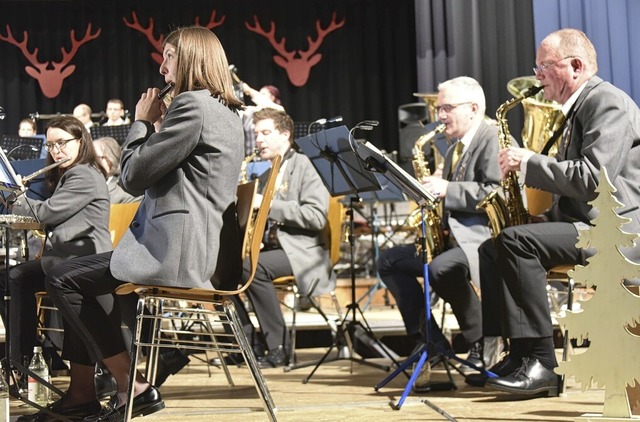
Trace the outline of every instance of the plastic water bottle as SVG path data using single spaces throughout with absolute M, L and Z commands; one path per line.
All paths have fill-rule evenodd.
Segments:
M 44 406 L 48 403 L 49 397 L 49 389 L 30 374 L 28 378 L 28 400 Z M 34 355 L 28 368 L 30 372 L 37 375 L 48 383 L 50 381 L 49 370 L 42 354 L 42 347 L 38 346 L 34 346 Z
M 9 394 L 5 377 L 4 372 L 0 370 L 0 421 L 5 422 L 10 422 L 10 413 Z

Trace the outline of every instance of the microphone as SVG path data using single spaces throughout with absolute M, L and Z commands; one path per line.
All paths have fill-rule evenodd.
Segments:
M 1 105 L 0 108 L 0 120 L 3 120 L 6 116 L 6 114 L 4 109 Z
M 311 133 L 311 129 L 314 125 L 318 125 L 323 126 L 329 123 L 332 123 L 344 121 L 342 116 L 333 116 L 335 117 L 327 118 L 321 118 L 314 121 L 309 124 L 308 129 L 308 133 L 309 135 Z
M 325 125 L 328 123 L 340 122 L 343 120 L 342 116 L 336 116 L 328 119 L 324 118 L 319 119 L 312 123 L 314 123 L 320 125 Z

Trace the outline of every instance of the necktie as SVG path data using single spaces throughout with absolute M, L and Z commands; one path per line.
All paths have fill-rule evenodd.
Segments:
M 454 147 L 453 155 L 452 156 L 451 173 L 455 172 L 458 163 L 462 154 L 462 151 L 464 147 L 464 145 L 461 141 L 457 141 Z
M 571 136 L 571 119 L 567 118 L 563 132 L 561 143 L 558 149 L 558 155 L 561 160 L 565 160 L 569 141 Z

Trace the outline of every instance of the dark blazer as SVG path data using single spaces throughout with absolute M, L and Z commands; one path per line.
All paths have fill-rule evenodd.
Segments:
M 12 213 L 20 215 L 33 216 L 46 226 L 47 239 L 40 262 L 45 273 L 56 264 L 64 259 L 110 251 L 112 247 L 111 237 L 108 229 L 110 204 L 108 192 L 104 176 L 96 169 L 86 164 L 80 164 L 71 168 L 64 173 L 50 198 L 42 201 L 33 199 L 26 200 L 22 199 L 14 206 Z
M 450 177 L 444 202 L 444 210 L 448 215 L 447 222 L 453 236 L 467 257 L 472 280 L 476 286 L 480 286 L 478 248 L 480 244 L 491 236 L 487 216 L 484 210 L 477 210 L 476 206 L 486 196 L 499 186 L 501 175 L 497 160 L 499 145 L 497 127 L 482 121 L 469 146 L 462 156 L 456 169 Z M 444 163 L 443 174 L 447 176 L 450 172 L 453 152 L 453 145 L 447 152 Z
M 554 203 L 548 214 L 552 221 L 573 222 L 582 227 L 595 217 L 596 212 L 588 202 L 597 197 L 595 191 L 600 179 L 600 169 L 605 166 L 609 177 L 616 189 L 615 197 L 624 205 L 615 212 L 632 220 L 621 228 L 627 233 L 640 233 L 640 182 L 640 111 L 635 103 L 625 92 L 596 76 L 590 79 L 571 110 L 567 119 L 570 132 L 565 153 L 550 157 L 537 154 L 531 157 L 526 168 L 526 184 L 555 194 Z M 640 260 L 640 247 L 622 249 L 625 257 L 636 261 Z
M 284 163 L 282 182 L 272 202 L 268 218 L 278 223 L 278 239 L 282 248 L 287 255 L 302 294 L 307 294 L 314 280 L 319 280 L 312 294 L 317 295 L 328 293 L 335 288 L 336 278 L 331 266 L 328 242 L 324 235 L 329 203 L 329 194 L 320 177 L 306 155 L 294 153 Z
M 113 252 L 110 268 L 114 277 L 120 280 L 144 284 L 156 284 L 168 286 L 211 288 L 211 284 L 221 287 L 235 287 L 240 280 L 242 271 L 240 235 L 235 212 L 236 191 L 243 154 L 243 131 L 241 118 L 206 90 L 183 92 L 175 97 L 168 108 L 161 130 L 155 133 L 151 123 L 139 121 L 133 123 L 123 147 L 120 178 L 123 188 L 134 195 L 145 194 L 131 225 Z M 222 276 L 230 285 L 218 286 Z

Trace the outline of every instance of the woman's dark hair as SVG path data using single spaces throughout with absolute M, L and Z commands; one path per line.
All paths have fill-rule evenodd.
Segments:
M 88 164 L 93 167 L 103 175 L 106 181 L 107 176 L 104 170 L 99 164 L 98 156 L 95 152 L 91 137 L 84 124 L 74 117 L 70 116 L 60 116 L 51 120 L 47 127 L 47 132 L 49 128 L 58 128 L 66 132 L 79 141 L 79 148 L 78 155 L 73 163 L 69 166 L 64 168 L 59 166 L 46 172 L 45 179 L 50 192 L 54 191 L 57 184 L 65 172 L 71 168 L 79 164 Z M 46 166 L 54 162 L 52 155 L 48 153 L 45 164 Z

